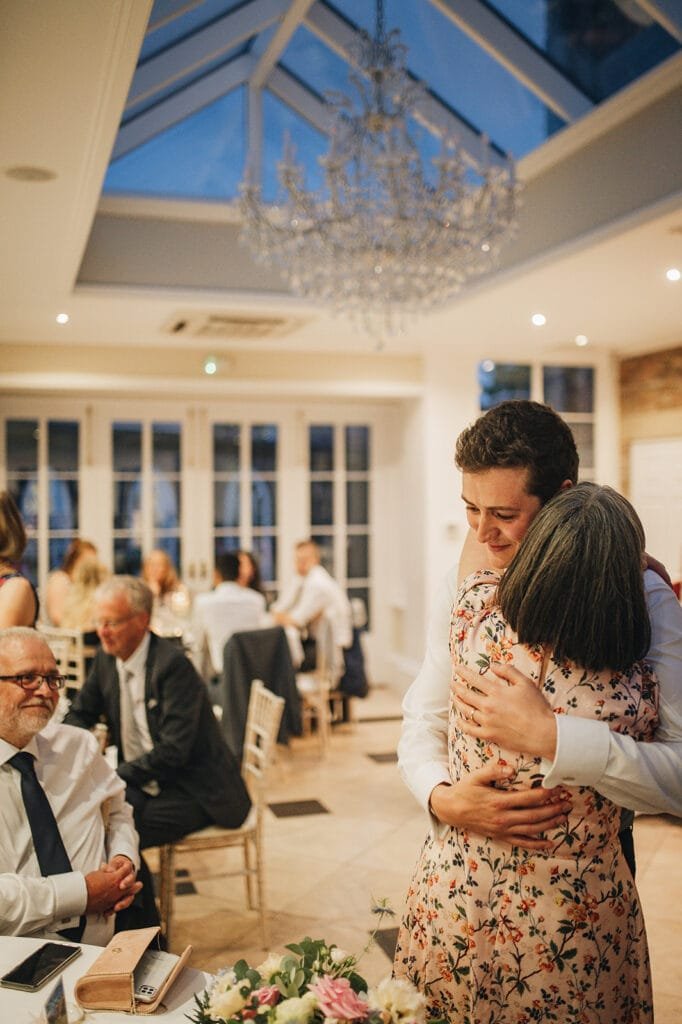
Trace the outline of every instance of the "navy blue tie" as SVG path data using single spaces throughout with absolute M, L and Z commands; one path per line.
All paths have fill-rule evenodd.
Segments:
M 72 867 L 50 804 L 36 774 L 33 754 L 23 751 L 14 755 L 8 762 L 21 774 L 21 793 L 33 839 L 34 846 L 39 866 L 43 876 L 72 872 Z M 58 934 L 71 941 L 80 943 L 86 920 L 82 916 L 78 927 L 60 930 Z

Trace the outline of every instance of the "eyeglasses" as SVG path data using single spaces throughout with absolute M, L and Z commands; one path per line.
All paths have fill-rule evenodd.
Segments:
M 115 630 L 119 628 L 140 613 L 138 612 L 134 612 L 118 619 L 101 619 L 95 620 L 95 626 L 97 630 L 101 630 L 106 629 L 111 630 Z
M 67 682 L 67 678 L 59 674 L 47 674 L 31 672 L 11 675 L 0 675 L 0 681 L 9 681 L 14 683 L 26 691 L 35 691 L 44 683 L 53 691 L 57 691 L 63 689 Z

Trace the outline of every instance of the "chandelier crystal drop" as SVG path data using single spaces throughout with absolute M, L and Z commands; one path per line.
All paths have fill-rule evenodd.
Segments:
M 493 267 L 502 244 L 515 232 L 519 192 L 511 159 L 500 162 L 482 135 L 480 160 L 463 149 L 452 139 L 444 139 L 429 177 L 410 131 L 425 89 L 406 72 L 406 49 L 397 30 L 385 32 L 383 0 L 377 0 L 375 36 L 362 31 L 350 78 L 358 97 L 330 93 L 327 100 L 332 115 L 331 142 L 327 155 L 320 159 L 326 186 L 317 193 L 305 189 L 303 168 L 296 162 L 293 147 L 287 142 L 282 160 L 278 164 L 279 194 L 275 204 L 265 204 L 253 172 L 248 174 L 241 188 L 243 224 L 242 235 L 257 260 L 278 268 L 294 292 L 347 314 L 372 333 L 382 337 L 403 327 L 406 316 L 434 310 L 456 294 L 468 279 Z

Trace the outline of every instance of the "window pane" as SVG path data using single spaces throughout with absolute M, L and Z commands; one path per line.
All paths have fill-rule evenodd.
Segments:
M 277 562 L 277 538 L 273 535 L 260 535 L 253 538 L 253 551 L 259 563 L 261 571 L 261 577 L 264 582 L 270 582 L 276 579 L 277 574 L 276 570 Z
M 142 429 L 140 423 L 113 423 L 113 468 L 115 472 L 140 473 L 142 466 Z
M 214 484 L 214 527 L 238 527 L 240 523 L 240 484 L 236 481 L 225 482 L 217 481 Z
M 59 568 L 62 564 L 68 548 L 71 542 L 71 538 L 51 538 L 49 542 L 49 550 L 48 554 L 50 571 Z
M 153 459 L 153 468 L 155 472 L 164 473 L 180 473 L 180 425 L 176 423 L 157 423 L 153 425 L 152 437 Z
M 227 472 L 240 470 L 240 426 L 235 424 L 215 424 L 213 428 L 213 468 L 215 472 Z
M 251 437 L 251 461 L 253 470 L 264 472 L 272 472 L 276 470 L 277 454 L 277 427 L 273 425 L 252 426 Z
M 38 422 L 34 420 L 7 420 L 6 425 L 6 463 L 8 473 L 24 473 L 37 471 L 38 457 Z
M 594 369 L 590 367 L 566 367 L 544 366 L 543 373 L 544 401 L 559 412 L 578 412 L 591 413 L 594 409 Z
M 350 535 L 347 539 L 347 570 L 346 574 L 348 579 L 357 578 L 369 578 L 369 539 L 367 535 Z
M 367 481 L 347 481 L 346 486 L 347 514 L 347 523 L 351 525 L 364 525 L 368 524 L 368 513 L 369 485 Z
M 345 427 L 346 455 L 346 470 L 351 471 L 367 471 L 369 467 L 369 427 L 353 425 Z
M 166 552 L 176 570 L 180 571 L 181 567 L 181 542 L 179 538 L 174 536 L 155 536 L 153 541 L 155 549 L 159 549 Z
M 35 585 L 37 585 L 38 577 L 38 563 L 37 540 L 34 538 L 29 540 L 20 565 L 20 569 L 31 581 Z
M 140 574 L 142 561 L 141 548 L 138 542 L 130 538 L 116 538 L 114 541 L 114 573 L 136 575 Z
M 79 424 L 75 422 L 49 421 L 48 426 L 48 464 L 50 471 L 61 472 L 77 472 L 79 467 Z
M 78 481 L 58 479 L 49 481 L 49 530 L 70 530 L 75 532 L 79 529 L 78 508 Z
M 154 527 L 170 529 L 178 527 L 180 519 L 180 485 L 178 481 L 157 480 L 154 485 Z
M 310 521 L 312 525 L 333 525 L 333 482 L 329 481 L 311 481 L 310 486 Z
M 333 545 L 333 537 L 330 535 L 323 535 L 315 534 L 310 538 L 320 547 L 321 559 L 321 563 L 333 576 L 334 572 Z
M 252 526 L 275 526 L 277 522 L 276 507 L 276 483 L 272 481 L 264 481 L 254 480 L 252 484 L 251 492 L 252 502 Z
M 114 530 L 127 530 L 137 532 L 140 525 L 141 486 L 139 481 L 114 481 Z
M 241 548 L 240 537 L 238 536 L 220 537 L 216 537 L 214 543 L 214 559 L 216 560 L 222 554 L 238 550 Z
M 309 459 L 311 472 L 332 471 L 334 467 L 334 430 L 333 426 L 310 426 L 309 431 Z
M 531 399 L 531 369 L 530 365 L 497 363 L 487 358 L 478 364 L 479 405 L 482 411 L 488 410 L 503 401 L 513 399 Z
M 32 528 L 36 529 L 38 520 L 38 486 L 36 480 L 14 480 L 8 482 L 8 489 L 15 500 L 25 525 Z
M 589 469 L 594 467 L 594 425 L 591 423 L 569 423 L 576 442 L 581 468 Z

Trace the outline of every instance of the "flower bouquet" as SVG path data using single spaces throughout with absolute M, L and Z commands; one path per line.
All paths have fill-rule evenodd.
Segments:
M 307 937 L 297 943 L 288 945 L 283 955 L 271 955 L 254 969 L 243 959 L 218 975 L 209 989 L 195 997 L 197 1008 L 190 1020 L 198 1024 L 240 1024 L 247 1021 L 257 1024 L 448 1024 L 443 1019 L 426 1018 L 426 998 L 407 980 L 387 978 L 371 989 L 355 969 L 358 957 L 322 940 Z M 392 913 L 384 906 L 375 912 Z

